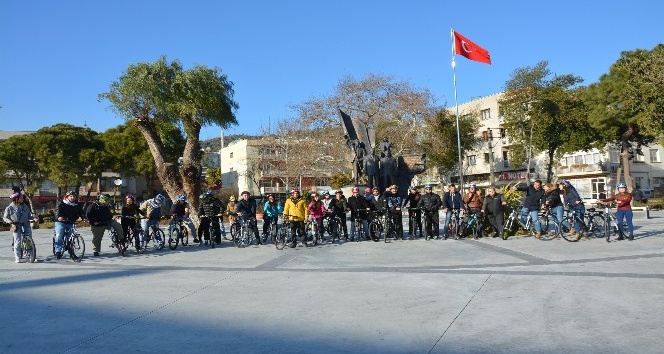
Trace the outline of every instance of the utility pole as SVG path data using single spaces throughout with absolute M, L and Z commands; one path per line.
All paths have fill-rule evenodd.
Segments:
M 492 133 L 493 129 L 501 129 L 499 128 L 491 128 L 487 127 L 486 131 L 483 132 L 483 139 L 488 142 L 489 156 L 489 171 L 490 185 L 495 187 L 495 165 L 493 153 L 493 139 L 500 139 L 501 136 L 494 137 Z

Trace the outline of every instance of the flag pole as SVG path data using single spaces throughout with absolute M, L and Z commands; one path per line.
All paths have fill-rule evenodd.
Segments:
M 460 133 L 459 114 L 457 94 L 456 77 L 456 72 L 455 68 L 456 66 L 455 59 L 456 51 L 455 53 L 454 31 L 452 27 L 451 29 L 452 55 L 453 81 L 454 85 L 454 95 L 456 115 L 456 128 L 457 136 L 459 172 L 459 191 L 463 194 L 463 188 L 464 184 L 463 179 L 463 171 L 462 173 L 463 166 L 462 153 L 461 148 Z

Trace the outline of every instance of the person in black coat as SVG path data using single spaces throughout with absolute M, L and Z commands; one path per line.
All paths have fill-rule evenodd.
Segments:
M 448 235 L 447 232 L 448 226 L 452 215 L 452 211 L 455 210 L 458 212 L 463 209 L 464 205 L 461 193 L 456 190 L 456 186 L 453 184 L 448 185 L 448 192 L 445 192 L 443 196 L 442 203 L 443 210 L 446 214 L 443 230 L 443 236 L 445 240 L 449 237 L 456 237 L 459 235 Z M 458 213 L 456 217 L 457 224 L 459 221 L 459 215 Z
M 542 187 L 542 180 L 535 180 L 532 185 L 518 187 L 516 186 L 512 187 L 513 190 L 526 192 L 526 196 L 525 196 L 521 214 L 521 220 L 525 225 L 528 214 L 531 216 L 536 233 L 535 237 L 539 238 L 541 235 L 541 225 L 538 218 L 538 214 L 544 199 L 545 190 Z
M 425 185 L 425 193 L 420 198 L 418 202 L 418 206 L 424 214 L 426 222 L 426 228 L 425 233 L 430 237 L 434 237 L 439 238 L 439 209 L 442 205 L 442 201 L 439 195 L 433 192 L 431 185 Z
M 496 192 L 495 187 L 489 187 L 482 206 L 482 212 L 486 214 L 490 225 L 495 233 L 494 237 L 502 237 L 503 230 L 504 214 L 505 207 L 507 204 L 505 197 L 501 194 Z

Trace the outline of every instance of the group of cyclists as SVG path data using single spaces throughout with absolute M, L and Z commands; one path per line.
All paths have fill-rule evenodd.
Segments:
M 226 205 L 209 190 L 201 195 L 198 212 L 200 222 L 197 229 L 189 217 L 190 209 L 185 195 L 179 195 L 170 209 L 171 226 L 180 222 L 187 227 L 194 240 L 202 245 L 219 244 L 227 237 L 222 218 L 226 215 L 232 225 L 240 220 L 248 225 L 258 245 L 266 240 L 271 226 L 279 227 L 278 218 L 286 219 L 290 228 L 290 247 L 296 247 L 298 240 L 303 247 L 308 247 L 305 226 L 307 219 L 314 223 L 319 233 L 332 232 L 324 227 L 333 218 L 340 220 L 339 236 L 345 241 L 371 238 L 369 222 L 384 215 L 396 229 L 396 238 L 411 239 L 425 235 L 432 239 L 459 238 L 460 234 L 448 234 L 448 225 L 453 218 L 458 222 L 463 209 L 466 218 L 478 213 L 480 238 L 483 232 L 485 215 L 494 237 L 502 237 L 507 200 L 493 187 L 489 187 L 484 196 L 473 183 L 463 195 L 451 183 L 442 196 L 433 192 L 432 185 L 425 185 L 421 194 L 416 187 L 410 187 L 406 197 L 401 197 L 395 184 L 382 191 L 378 187 L 366 188 L 362 196 L 359 187 L 352 187 L 351 196 L 346 197 L 341 190 L 333 191 L 334 197 L 327 191 L 303 196 L 298 188 L 293 189 L 283 204 L 272 194 L 267 195 L 263 208 L 263 228 L 259 233 L 256 215 L 258 202 L 264 197 L 254 197 L 247 191 L 242 192 L 238 201 L 232 195 Z M 154 226 L 159 227 L 165 196 L 160 194 L 139 204 L 131 193 L 125 196 L 118 222 L 111 209 L 109 195 L 101 194 L 84 212 L 75 191 L 69 191 L 57 205 L 55 212 L 54 251 L 56 260 L 63 257 L 63 236 L 72 230 L 73 224 L 80 219 L 87 219 L 90 223 L 94 256 L 99 256 L 105 230 L 114 229 L 113 235 L 123 241 L 126 235 L 133 235 L 133 240 L 128 240 L 138 251 L 144 247 L 146 233 L 134 231 L 140 219 L 140 229 L 147 230 Z M 540 210 L 545 207 L 559 222 L 563 222 L 563 210 L 568 209 L 582 220 L 585 212 L 584 201 L 569 181 L 563 180 L 556 185 L 537 180 L 530 185 L 512 188 L 525 193 L 521 211 L 521 219 L 531 218 L 537 239 L 541 236 L 542 229 L 538 217 Z M 3 220 L 10 225 L 14 237 L 16 262 L 19 262 L 21 234 L 31 234 L 32 211 L 27 198 L 18 189 L 10 197 L 12 203 L 5 209 Z M 617 201 L 617 221 L 626 220 L 629 241 L 633 239 L 633 229 L 631 204 L 632 196 L 627 190 L 625 183 L 619 183 L 617 195 L 599 199 L 603 202 Z M 402 210 L 408 211 L 408 236 L 404 238 Z M 588 237 L 576 223 L 572 231 L 580 237 Z M 441 208 L 445 216 L 442 235 L 439 225 L 439 212 Z M 356 237 L 350 239 L 347 225 L 347 214 L 350 213 L 350 233 Z M 76 259 L 76 255 L 70 251 L 69 258 Z M 157 238 L 162 247 L 165 240 Z M 215 236 L 211 240 L 211 230 Z

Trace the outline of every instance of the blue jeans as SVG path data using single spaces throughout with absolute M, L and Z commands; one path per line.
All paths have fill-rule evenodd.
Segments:
M 550 210 L 552 214 L 556 216 L 556 218 L 558 221 L 558 223 L 561 223 L 563 219 L 564 211 L 564 209 L 562 205 L 560 206 L 554 207 Z
M 521 213 L 521 220 L 524 225 L 526 224 L 528 214 L 530 214 L 532 220 L 533 226 L 534 227 L 536 232 L 541 232 L 541 227 L 538 216 L 539 212 L 539 210 L 531 210 L 527 207 L 523 207 Z
M 143 232 L 140 236 L 140 242 L 144 242 L 145 237 L 150 231 L 150 227 L 154 225 L 158 228 L 159 226 L 159 220 L 143 219 L 141 221 L 141 226 L 143 230 Z M 160 240 L 160 242 L 164 242 L 164 240 Z
M 626 219 L 629 233 L 630 236 L 633 235 L 633 221 L 632 223 L 633 216 L 633 212 L 630 208 L 630 210 L 617 210 L 616 213 L 616 219 L 618 226 L 622 228 L 623 226 L 623 219 Z
M 62 252 L 62 248 L 63 240 L 65 233 L 67 233 L 71 232 L 73 227 L 72 225 L 73 224 L 56 221 L 55 224 L 55 252 Z
M 364 230 L 365 238 L 368 239 L 369 237 L 369 232 L 368 221 L 365 219 L 361 219 L 362 226 Z M 351 219 L 351 233 L 355 235 L 356 235 L 356 224 L 355 219 Z
M 585 208 L 582 204 L 572 209 L 573 213 L 581 220 L 584 220 Z M 577 233 L 582 231 L 579 222 L 575 222 L 575 230 Z

